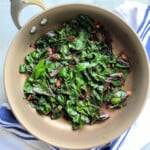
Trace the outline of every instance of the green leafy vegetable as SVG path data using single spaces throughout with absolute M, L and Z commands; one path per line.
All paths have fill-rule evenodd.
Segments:
M 101 113 L 101 106 L 106 105 L 111 106 L 108 108 L 121 108 L 126 105 L 127 100 L 129 93 L 122 89 L 130 69 L 130 64 L 127 56 L 123 53 L 115 55 L 112 50 L 111 42 L 111 38 L 107 30 L 97 22 L 91 18 L 85 15 L 81 15 L 67 21 L 58 29 L 49 32 L 39 38 L 34 44 L 34 50 L 26 55 L 24 64 L 20 65 L 19 72 L 28 75 L 23 88 L 26 99 L 30 102 L 31 106 L 37 110 L 40 114 L 49 115 L 51 119 L 57 119 L 62 116 L 70 121 L 71 121 L 73 130 L 79 129 L 87 124 L 92 124 L 98 121 L 108 119 L 110 115 Z

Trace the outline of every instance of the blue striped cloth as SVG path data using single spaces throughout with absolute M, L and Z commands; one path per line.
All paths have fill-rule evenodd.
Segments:
M 150 6 L 148 6 L 145 12 L 145 14 L 142 22 L 137 31 L 138 34 L 141 40 L 145 46 L 146 49 L 148 53 L 149 59 L 150 57 Z
M 117 14 L 122 18 L 137 31 L 139 37 L 148 53 L 149 59 L 150 57 L 150 6 L 147 6 L 143 4 L 135 2 L 126 2 L 120 6 L 113 11 Z M 60 150 L 60 148 L 57 148 L 47 144 L 41 141 L 32 135 L 22 127 L 13 114 L 8 104 L 9 103 L 5 103 L 0 106 L 0 126 L 4 128 L 12 134 L 15 135 L 16 139 L 20 140 L 20 139 L 25 143 L 31 147 L 36 150 Z M 91 150 L 140 150 L 143 146 L 149 142 L 150 142 L 150 139 L 147 138 L 142 141 L 143 136 L 147 136 L 150 135 L 146 129 L 145 130 L 145 134 L 143 128 L 141 133 L 141 128 L 138 128 L 139 126 L 142 127 L 138 124 L 142 121 L 139 119 L 122 135 L 116 139 L 112 142 L 102 147 L 91 148 L 93 149 Z M 141 138 L 137 138 L 137 142 L 139 140 L 140 142 L 136 144 L 134 138 L 137 136 L 141 137 Z M 150 108 L 148 104 L 147 110 L 150 110 Z M 12 150 L 16 148 L 11 147 Z M 149 103 L 150 105 L 150 101 L 149 99 Z M 5 150 L 4 147 L 3 150 Z

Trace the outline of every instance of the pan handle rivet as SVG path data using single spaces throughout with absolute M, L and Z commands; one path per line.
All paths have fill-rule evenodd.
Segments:
M 48 22 L 49 21 L 45 18 L 43 18 L 40 23 L 40 25 L 46 25 Z
M 36 26 L 32 26 L 30 32 L 32 34 L 36 32 L 37 31 L 37 27 Z

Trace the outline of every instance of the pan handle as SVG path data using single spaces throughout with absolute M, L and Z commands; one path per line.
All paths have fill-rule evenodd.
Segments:
M 44 3 L 43 4 L 42 0 L 10 0 L 11 2 L 11 15 L 14 23 L 19 30 L 21 27 L 20 23 L 19 22 L 19 15 L 21 10 L 27 6 L 33 4 L 33 5 L 37 5 L 43 9 L 44 11 L 46 8 L 46 7 Z

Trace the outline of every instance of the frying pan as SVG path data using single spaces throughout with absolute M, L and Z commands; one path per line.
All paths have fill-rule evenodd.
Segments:
M 146 100 L 148 91 L 149 81 L 149 67 L 148 62 L 147 55 L 139 39 L 134 31 L 120 18 L 114 14 L 100 7 L 94 5 L 84 4 L 70 4 L 62 5 L 47 9 L 38 15 L 32 18 L 28 23 L 21 27 L 18 20 L 19 13 L 21 9 L 25 7 L 29 4 L 36 4 L 45 9 L 44 4 L 40 0 L 34 1 L 36 0 L 12 0 L 12 17 L 17 27 L 21 28 L 18 32 L 16 36 L 13 40 L 9 48 L 5 63 L 4 78 L 5 88 L 9 103 L 15 116 L 20 122 L 27 130 L 38 138 L 52 145 L 68 149 L 86 149 L 94 147 L 103 145 L 114 140 L 114 139 L 118 137 L 130 127 L 134 122 L 141 112 Z M 132 94 L 129 98 L 129 102 L 125 108 L 113 111 L 112 109 L 110 112 L 110 118 L 106 121 L 92 125 L 88 125 L 81 129 L 77 131 L 72 131 L 72 128 L 70 124 L 62 118 L 57 120 L 52 120 L 48 117 L 39 115 L 34 109 L 30 107 L 27 101 L 23 99 L 24 95 L 23 90 L 23 86 L 26 76 L 19 73 L 19 65 L 23 63 L 25 55 L 29 52 L 29 45 L 35 42 L 36 39 L 50 30 L 56 28 L 65 21 L 71 18 L 75 17 L 80 14 L 84 14 L 89 16 L 98 21 L 102 23 L 109 32 L 113 40 L 112 43 L 113 51 L 116 53 L 123 51 L 128 55 L 131 66 L 131 72 L 128 77 L 124 87 L 127 90 L 131 90 Z

